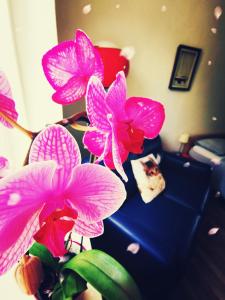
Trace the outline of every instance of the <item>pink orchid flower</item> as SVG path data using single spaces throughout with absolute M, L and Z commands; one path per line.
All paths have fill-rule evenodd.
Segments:
M 9 168 L 9 163 L 8 159 L 2 156 L 0 156 L 0 178 L 4 177 L 8 172 Z
M 70 104 L 82 98 L 85 94 L 89 78 L 93 75 L 102 80 L 104 75 L 104 70 L 103 63 L 99 54 L 86 34 L 80 30 L 76 30 L 76 37 L 74 41 L 66 41 L 61 43 L 50 50 L 43 56 L 42 65 L 46 77 L 49 82 L 56 91 L 51 98 L 56 102 L 65 105 Z
M 98 162 L 103 159 L 106 166 L 112 169 L 116 169 L 125 181 L 127 181 L 127 177 L 123 169 L 122 164 L 128 157 L 129 152 L 136 153 L 142 153 L 142 149 L 144 138 L 152 139 L 158 135 L 164 122 L 165 116 L 163 105 L 158 102 L 146 98 L 136 97 L 132 97 L 126 100 L 126 80 L 123 72 L 119 72 L 115 80 L 106 93 L 103 86 L 99 79 L 95 77 L 91 77 L 87 88 L 86 99 L 86 107 L 89 120 L 93 130 L 85 133 L 83 142 L 90 152 L 99 157 Z
M 81 235 L 92 237 L 97 236 L 103 233 L 103 219 L 109 216 L 121 206 L 126 197 L 126 192 L 123 183 L 118 177 L 105 167 L 93 164 L 81 164 L 81 158 L 78 145 L 70 133 L 63 127 L 59 125 L 51 125 L 42 131 L 35 139 L 31 147 L 29 160 L 30 164 L 24 167 L 19 171 L 0 180 L 0 274 L 6 272 L 27 250 L 31 245 L 34 239 L 48 247 L 54 256 L 61 256 L 66 253 L 64 242 L 65 234 L 72 230 Z
M 12 101 L 12 94 L 10 86 L 8 81 L 4 73 L 0 71 L 0 112 L 4 113 L 7 116 L 11 118 L 15 121 L 17 120 L 18 116 L 18 114 L 15 109 L 15 103 L 13 99 Z M 4 125 L 9 128 L 13 128 L 12 127 L 0 114 L 0 122 Z

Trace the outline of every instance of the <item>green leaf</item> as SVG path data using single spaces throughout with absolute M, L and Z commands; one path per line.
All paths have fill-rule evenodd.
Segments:
M 64 271 L 64 279 L 62 283 L 62 285 L 63 291 L 66 297 L 70 297 L 74 295 L 82 292 L 87 289 L 86 281 L 83 278 L 73 271 L 73 272 L 67 270 L 66 274 Z
M 52 255 L 49 251 L 45 246 L 41 244 L 36 242 L 32 246 L 29 250 L 29 253 L 35 256 L 37 256 L 41 259 L 42 263 L 50 267 L 55 270 L 58 270 L 60 266 L 59 265 L 57 261 Z
M 63 295 L 62 287 L 60 283 L 57 283 L 54 288 L 53 290 L 52 297 L 51 295 L 52 300 L 61 300 Z
M 53 293 L 51 297 L 52 300 L 71 300 L 74 298 L 70 297 L 66 297 L 63 291 L 62 285 L 59 283 L 58 282 L 55 286 L 54 291 L 53 289 Z
M 70 269 L 76 272 L 83 278 L 92 285 L 95 289 L 99 291 L 105 299 L 110 300 L 120 299 L 121 300 L 141 300 L 141 296 L 137 286 L 133 279 L 123 266 L 119 264 L 116 260 L 107 254 L 99 250 L 91 250 L 82 252 L 64 264 L 63 269 Z

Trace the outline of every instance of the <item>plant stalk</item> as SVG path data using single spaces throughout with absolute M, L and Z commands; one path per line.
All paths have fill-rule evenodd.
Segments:
M 83 131 L 83 132 L 96 130 L 96 128 L 85 125 L 82 125 L 77 122 L 79 121 L 83 121 L 87 123 L 89 123 L 89 121 L 87 117 L 87 115 L 85 111 L 84 111 L 73 115 L 67 118 L 65 118 L 55 123 L 61 125 L 65 127 L 66 127 L 69 125 L 73 128 L 79 131 Z
M 0 116 L 6 121 L 13 127 L 16 128 L 31 139 L 33 139 L 34 133 L 26 129 L 19 124 L 8 116 L 2 112 L 0 112 Z

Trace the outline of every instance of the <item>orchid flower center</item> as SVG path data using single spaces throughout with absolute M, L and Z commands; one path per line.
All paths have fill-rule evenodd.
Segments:
M 43 222 L 39 231 L 34 235 L 34 239 L 38 242 L 44 245 L 51 251 L 54 256 L 58 256 L 63 255 L 66 251 L 64 243 L 64 239 L 66 234 L 71 231 L 74 225 L 78 215 L 76 211 L 66 206 L 62 209 L 57 209 L 45 218 Z
M 143 152 L 143 146 L 144 136 L 144 132 L 141 130 L 133 127 L 131 122 L 121 122 L 118 128 L 118 134 L 119 138 L 123 143 L 124 146 L 128 152 L 133 152 L 131 153 L 139 154 Z

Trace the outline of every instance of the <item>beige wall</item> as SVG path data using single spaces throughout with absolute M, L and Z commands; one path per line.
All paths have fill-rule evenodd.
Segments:
M 210 133 L 216 132 L 220 133 L 225 131 L 225 57 L 224 53 L 225 45 L 225 14 L 217 21 L 213 14 L 214 7 L 219 4 L 225 8 L 225 1 L 211 0 L 167 0 L 163 1 L 155 0 L 91 0 L 92 10 L 87 16 L 82 13 L 82 7 L 90 2 L 82 0 L 56 0 L 57 21 L 59 41 L 73 38 L 75 29 L 80 28 L 86 32 L 94 42 L 103 41 L 111 41 L 120 47 L 131 46 L 135 48 L 136 53 L 131 62 L 130 72 L 127 79 L 129 96 L 142 96 L 161 101 L 165 105 L 166 113 L 166 121 L 162 133 L 165 148 L 173 150 L 178 148 L 178 137 L 183 131 L 191 134 Z M 203 55 L 191 91 L 186 92 L 169 91 L 168 85 L 173 65 L 176 49 L 179 44 L 185 44 L 203 49 Z M 77 106 L 65 109 L 65 114 L 73 113 Z M 218 32 L 214 35 L 210 30 L 211 27 L 217 27 Z M 166 12 L 161 11 L 162 4 L 167 6 Z M 212 65 L 208 66 L 207 61 L 212 59 Z M 218 121 L 212 121 L 213 116 L 217 117 Z M 115 7 L 119 2 L 120 8 Z

